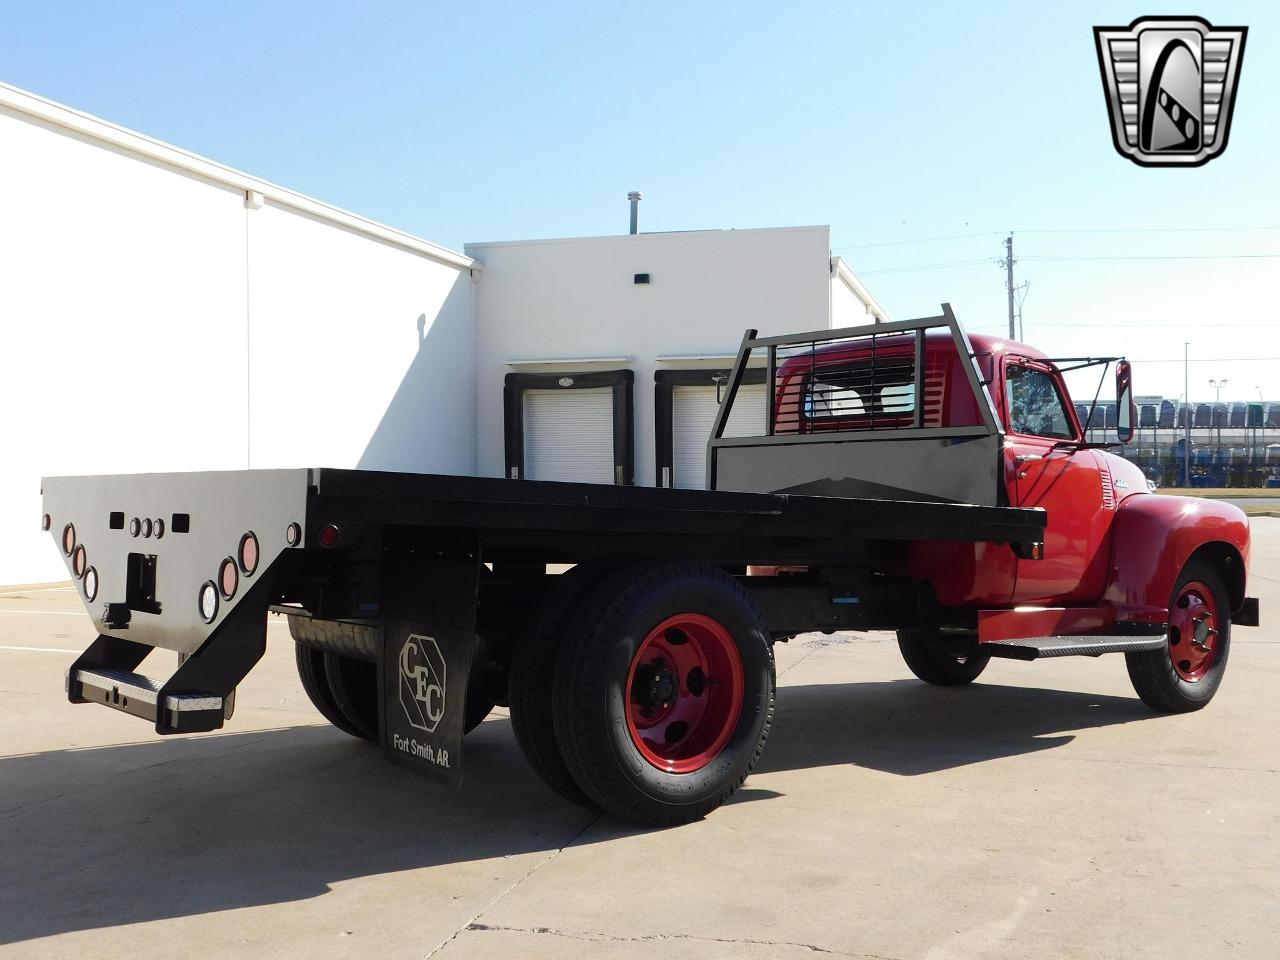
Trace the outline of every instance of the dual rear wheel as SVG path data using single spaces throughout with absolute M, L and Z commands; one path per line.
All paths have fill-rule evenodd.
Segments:
M 295 649 L 297 670 L 304 690 L 314 706 L 329 723 L 353 737 L 373 741 L 379 739 L 378 686 L 378 672 L 375 662 L 346 654 L 323 650 L 304 642 L 296 642 Z M 468 689 L 464 730 L 468 734 L 483 721 L 496 704 L 482 692 Z
M 774 708 L 775 678 L 770 635 L 756 602 L 732 577 L 713 567 L 693 562 L 582 566 L 565 574 L 518 645 L 511 667 L 510 703 L 517 740 L 532 766 L 553 789 L 574 802 L 604 810 L 623 819 L 660 825 L 683 823 L 704 816 L 732 796 L 757 762 L 768 734 Z

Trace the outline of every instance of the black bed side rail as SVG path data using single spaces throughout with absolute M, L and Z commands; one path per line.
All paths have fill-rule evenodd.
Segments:
M 832 442 L 884 440 L 890 431 L 895 439 L 998 437 L 1002 445 L 1003 430 L 983 380 L 970 339 L 949 303 L 942 303 L 940 316 L 909 320 L 759 338 L 757 329 L 747 329 L 741 342 L 714 421 L 707 449 L 707 489 L 716 489 L 718 451 L 727 446 Z M 880 411 L 881 420 L 889 420 L 893 429 L 876 428 L 874 399 L 871 411 L 870 429 L 826 429 L 812 433 L 776 434 L 778 351 L 782 347 L 784 360 L 799 355 L 794 348 L 806 348 L 815 356 L 818 345 L 871 339 L 873 359 L 875 339 L 914 333 L 913 375 L 914 395 L 909 426 L 900 422 L 905 418 Z M 929 329 L 948 329 L 983 421 L 977 426 L 924 426 L 926 338 Z M 754 350 L 764 350 L 766 358 L 765 380 L 767 392 L 763 428 L 758 436 L 727 438 L 723 436 Z M 876 375 L 873 368 L 870 374 L 872 386 Z

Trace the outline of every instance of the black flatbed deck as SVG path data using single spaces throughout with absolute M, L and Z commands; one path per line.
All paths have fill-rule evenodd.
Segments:
M 766 562 L 773 557 L 817 561 L 824 558 L 807 554 L 845 550 L 857 542 L 959 541 L 964 542 L 1032 542 L 1042 540 L 1046 519 L 1044 510 L 948 503 L 671 489 L 322 468 L 313 470 L 307 509 L 309 524 L 354 522 L 477 530 L 483 547 L 562 552 L 570 558 L 628 548 L 708 559 L 734 557 Z M 583 538 L 584 533 L 599 533 L 601 538 Z

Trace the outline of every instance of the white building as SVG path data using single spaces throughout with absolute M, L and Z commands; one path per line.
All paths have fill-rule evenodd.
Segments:
M 714 231 L 469 245 L 462 255 L 20 90 L 0 84 L 0 154 L 6 158 L 2 200 L 0 398 L 6 416 L 0 493 L 0 585 L 62 579 L 66 571 L 39 524 L 40 475 L 255 468 L 309 465 L 701 486 L 703 452 L 718 386 L 745 327 L 772 333 L 865 322 L 885 313 L 842 261 L 831 258 L 828 227 Z M 763 417 L 763 385 L 751 384 Z
M 703 487 L 705 446 L 718 401 L 718 384 L 728 372 L 745 328 L 757 328 L 764 335 L 873 321 L 884 313 L 842 262 L 831 258 L 828 227 L 703 231 L 466 245 L 466 253 L 485 266 L 477 287 L 477 435 L 479 472 L 484 475 L 689 487 Z M 753 376 L 741 395 L 731 430 L 749 431 L 764 421 L 764 388 L 761 376 Z M 744 423 L 751 408 L 758 409 L 758 419 Z

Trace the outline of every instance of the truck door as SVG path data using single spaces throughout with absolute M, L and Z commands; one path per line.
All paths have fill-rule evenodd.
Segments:
M 1019 559 L 1014 602 L 1053 605 L 1093 602 L 1101 592 L 1106 572 L 1106 531 L 1110 517 L 1103 503 L 1103 479 L 1098 460 L 1090 450 L 1062 445 L 1082 439 L 1056 372 L 1049 365 L 1021 358 L 1009 358 L 1004 371 L 1004 405 L 1008 422 L 1006 465 L 1010 500 L 1021 507 L 1042 507 L 1048 512 L 1043 559 Z

